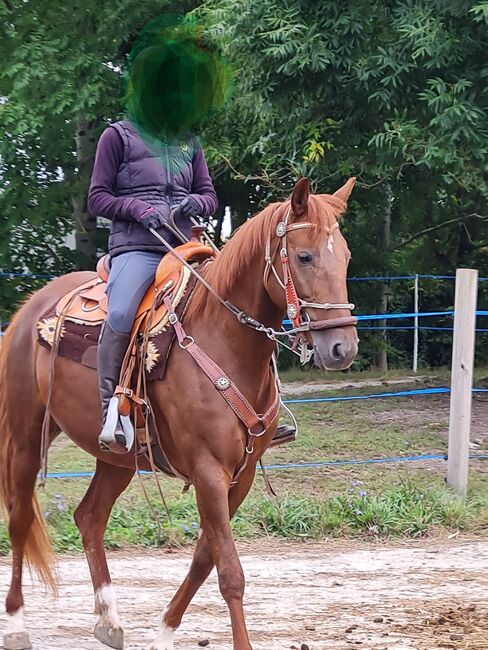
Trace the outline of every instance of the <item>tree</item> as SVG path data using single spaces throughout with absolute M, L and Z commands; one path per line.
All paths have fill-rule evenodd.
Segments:
M 42 267 L 59 272 L 72 266 L 75 260 L 78 268 L 92 268 L 96 258 L 96 221 L 86 212 L 86 196 L 98 137 L 108 121 L 121 117 L 120 72 L 132 41 L 145 23 L 164 11 L 191 8 L 194 3 L 165 0 L 123 0 L 114 4 L 85 0 L 75 5 L 59 1 L 30 0 L 26 2 L 11 0 L 0 5 L 0 53 L 3 64 L 0 73 L 0 95 L 4 98 L 0 108 L 2 180 L 0 265 L 11 269 L 28 265 L 31 270 Z M 74 228 L 76 235 L 76 259 L 61 244 L 65 235 Z
M 487 3 L 401 0 L 312 3 L 305 0 L 269 0 L 265 2 L 218 0 L 206 3 L 199 9 L 209 26 L 210 34 L 219 41 L 236 68 L 234 99 L 225 118 L 207 138 L 215 142 L 216 155 L 230 177 L 252 177 L 262 199 L 286 193 L 296 175 L 310 175 L 319 191 L 333 191 L 347 175 L 357 175 L 360 182 L 344 225 L 353 253 L 352 273 L 387 274 L 396 271 L 445 272 L 465 263 L 488 268 L 481 254 L 488 244 L 486 224 L 488 127 L 486 105 Z M 374 309 L 386 309 L 387 284 L 379 289 Z M 384 365 L 384 354 L 377 355 Z

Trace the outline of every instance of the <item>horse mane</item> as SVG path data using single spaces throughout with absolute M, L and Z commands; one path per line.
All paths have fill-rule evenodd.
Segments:
M 229 298 L 229 294 L 251 261 L 259 254 L 264 260 L 265 248 L 268 237 L 275 232 L 277 224 L 285 218 L 286 213 L 290 206 L 290 199 L 283 202 L 272 203 L 252 217 L 237 229 L 223 247 L 221 252 L 205 270 L 205 278 L 222 298 Z M 347 205 L 336 196 L 325 194 L 309 196 L 307 212 L 299 220 L 310 222 L 316 226 L 318 233 L 331 227 L 345 211 Z M 198 286 L 189 306 L 189 315 L 202 311 L 209 302 L 213 302 L 213 298 L 203 286 Z

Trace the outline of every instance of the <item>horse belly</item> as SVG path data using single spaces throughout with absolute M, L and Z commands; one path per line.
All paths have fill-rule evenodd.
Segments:
M 93 456 L 110 463 L 123 467 L 134 467 L 134 454 L 120 455 L 111 454 L 101 450 L 98 445 L 98 437 L 102 424 L 102 416 L 97 374 L 94 370 L 65 358 L 57 357 L 50 404 L 51 416 L 58 426 L 74 443 Z M 39 389 L 43 402 L 47 403 L 51 358 L 50 352 L 40 347 L 37 359 L 37 377 Z M 141 468 L 145 468 L 145 463 L 141 462 Z

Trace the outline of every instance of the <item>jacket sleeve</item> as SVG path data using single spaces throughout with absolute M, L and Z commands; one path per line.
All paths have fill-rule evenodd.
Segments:
M 117 173 L 123 158 L 123 142 L 115 128 L 108 127 L 102 134 L 98 142 L 95 159 L 88 196 L 87 206 L 90 214 L 94 216 L 101 216 L 111 220 L 117 218 L 128 221 L 138 219 L 147 209 L 152 208 L 150 204 L 137 198 L 116 196 L 115 186 Z
M 200 146 L 198 146 L 192 162 L 193 166 L 193 181 L 190 195 L 196 200 L 200 207 L 201 211 L 201 216 L 206 217 L 213 215 L 217 208 L 218 204 L 218 200 L 209 172 L 203 150 Z

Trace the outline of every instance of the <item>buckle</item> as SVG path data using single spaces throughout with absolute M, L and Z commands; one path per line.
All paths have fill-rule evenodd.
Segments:
M 169 314 L 169 320 L 170 324 L 175 325 L 178 321 L 178 316 L 174 312 Z
M 194 343 L 194 341 L 193 337 L 189 336 L 184 336 L 186 337 L 182 340 L 188 342 L 185 344 L 182 343 L 184 342 L 180 342 L 178 343 L 180 348 L 184 350 L 186 350 L 189 345 L 193 343 Z

